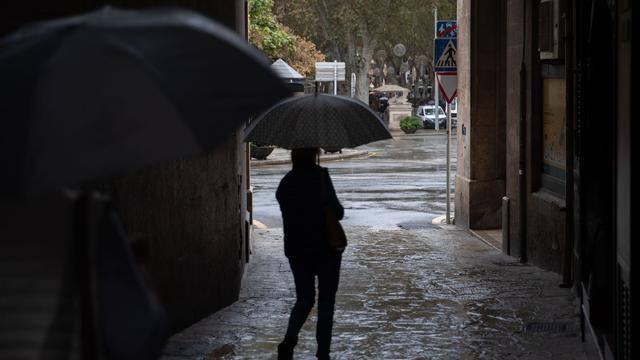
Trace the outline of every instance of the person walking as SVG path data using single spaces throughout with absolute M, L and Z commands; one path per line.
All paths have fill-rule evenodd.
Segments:
M 316 332 L 317 347 L 316 358 L 329 360 L 336 292 L 338 287 L 342 253 L 332 249 L 326 239 L 325 218 L 325 210 L 327 206 L 337 219 L 343 219 L 344 210 L 337 197 L 327 169 L 318 165 L 319 149 L 315 148 L 293 149 L 291 153 L 292 169 L 280 182 L 276 195 L 282 213 L 284 232 L 284 252 L 289 261 L 296 288 L 296 302 L 291 312 L 285 337 L 278 347 L 278 359 L 292 359 L 294 348 L 298 341 L 298 335 L 315 302 L 315 278 L 318 277 L 318 312 Z

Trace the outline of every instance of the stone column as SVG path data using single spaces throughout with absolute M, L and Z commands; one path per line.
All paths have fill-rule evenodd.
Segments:
M 470 0 L 457 0 L 458 40 L 457 62 L 458 70 L 458 96 L 459 102 L 457 136 L 457 159 L 455 220 L 457 225 L 468 228 L 477 229 L 499 228 L 501 224 L 501 199 L 505 193 L 505 32 L 505 0 L 485 0 L 481 2 Z

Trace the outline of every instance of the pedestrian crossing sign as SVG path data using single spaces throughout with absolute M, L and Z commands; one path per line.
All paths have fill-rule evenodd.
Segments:
M 434 68 L 435 72 L 456 72 L 457 70 L 456 54 L 457 50 L 457 39 L 448 39 L 435 39 L 434 54 Z

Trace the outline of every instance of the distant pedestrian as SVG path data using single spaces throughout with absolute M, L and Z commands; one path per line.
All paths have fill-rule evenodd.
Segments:
M 318 165 L 319 148 L 310 149 L 294 149 L 291 154 L 292 160 L 292 169 L 281 181 L 276 194 L 282 212 L 284 231 L 284 252 L 289 261 L 293 275 L 296 289 L 296 302 L 291 312 L 285 337 L 278 347 L 278 359 L 292 359 L 294 348 L 298 341 L 298 335 L 315 302 L 315 278 L 318 277 L 318 312 L 316 336 L 318 346 L 316 354 L 318 359 L 329 359 L 336 292 L 338 288 L 341 259 L 341 253 L 331 249 L 325 237 L 325 208 L 328 207 L 339 220 L 344 217 L 344 209 L 338 200 L 327 169 Z

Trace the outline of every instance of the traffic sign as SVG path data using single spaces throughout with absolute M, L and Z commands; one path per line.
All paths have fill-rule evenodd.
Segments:
M 457 38 L 457 25 L 456 20 L 438 20 L 436 28 L 437 28 L 437 32 L 436 37 L 439 38 L 447 38 L 451 39 L 453 38 Z
M 440 72 L 436 74 L 439 88 L 440 92 L 444 97 L 447 103 L 451 103 L 457 94 L 457 72 Z
M 457 70 L 456 54 L 457 48 L 457 39 L 435 39 L 434 50 L 434 68 L 435 72 L 456 72 Z
M 315 62 L 315 68 L 316 72 L 315 81 L 345 81 L 346 77 L 346 64 L 343 62 Z

